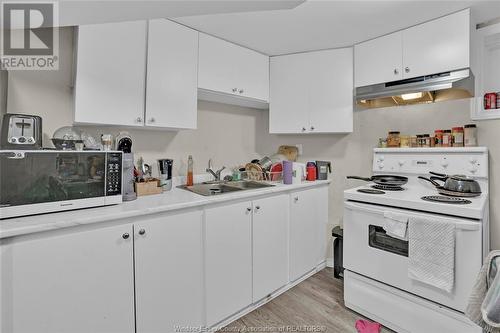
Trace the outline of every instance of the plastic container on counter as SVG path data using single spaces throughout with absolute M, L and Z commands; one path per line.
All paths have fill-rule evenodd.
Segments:
M 464 128 L 462 127 L 453 127 L 452 129 L 452 133 L 453 141 L 452 139 L 453 145 L 453 147 L 463 147 L 464 145 Z
M 387 138 L 387 147 L 392 148 L 396 148 L 400 147 L 400 132 L 398 131 L 390 131 Z
M 464 126 L 464 146 L 467 147 L 474 147 L 478 145 L 477 134 L 477 126 L 474 124 L 468 124 Z

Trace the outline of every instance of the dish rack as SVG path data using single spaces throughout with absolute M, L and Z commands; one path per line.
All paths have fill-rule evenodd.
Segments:
M 276 172 L 265 171 L 259 172 L 261 171 L 246 170 L 248 171 L 240 171 L 241 179 L 242 180 L 264 181 L 266 181 L 280 183 L 282 182 L 283 178 L 283 173 L 282 171 Z

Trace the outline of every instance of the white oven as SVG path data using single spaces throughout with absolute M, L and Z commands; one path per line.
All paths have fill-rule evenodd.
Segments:
M 410 293 L 439 304 L 461 312 L 465 310 L 468 298 L 482 264 L 482 224 L 480 220 L 468 219 L 410 210 L 391 208 L 384 206 L 362 203 L 346 200 L 344 212 L 344 266 L 347 270 Z M 455 281 L 453 291 L 449 293 L 445 291 L 412 279 L 408 278 L 408 242 L 388 236 L 383 229 L 384 223 L 384 212 L 396 212 L 410 216 L 431 217 L 435 219 L 450 221 L 456 224 L 455 257 Z

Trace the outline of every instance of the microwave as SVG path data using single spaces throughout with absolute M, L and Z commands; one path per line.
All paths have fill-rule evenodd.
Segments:
M 122 152 L 114 151 L 72 151 L 50 150 L 0 150 L 0 219 L 85 208 L 122 203 Z

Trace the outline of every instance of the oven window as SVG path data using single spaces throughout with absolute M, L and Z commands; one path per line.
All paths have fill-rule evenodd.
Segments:
M 379 226 L 369 225 L 369 246 L 374 248 L 404 256 L 408 257 L 408 241 L 404 241 L 390 236 L 386 234 L 385 230 Z
M 0 154 L 0 207 L 16 206 L 23 205 L 99 197 L 105 196 L 105 154 L 92 152 L 42 152 L 36 153 L 26 152 L 23 158 L 17 159 L 6 153 Z

